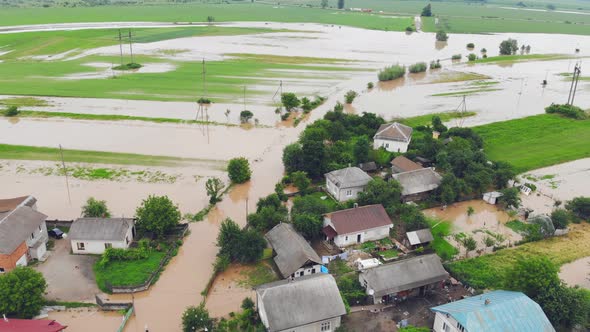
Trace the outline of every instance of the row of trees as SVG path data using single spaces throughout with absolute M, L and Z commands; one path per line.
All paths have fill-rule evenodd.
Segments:
M 242 311 L 240 313 L 231 315 L 229 319 L 222 318 L 218 321 L 210 317 L 209 313 L 203 303 L 198 306 L 191 306 L 186 309 L 182 316 L 182 320 L 183 332 L 205 331 L 228 332 L 245 331 L 252 332 L 265 331 L 257 312 L 253 301 L 249 298 L 245 298 L 242 302 L 241 307 Z

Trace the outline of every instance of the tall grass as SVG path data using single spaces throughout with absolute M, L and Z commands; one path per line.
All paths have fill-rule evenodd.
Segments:
M 409 65 L 409 72 L 412 73 L 416 73 L 425 72 L 427 69 L 427 64 L 424 62 L 419 62 L 414 64 L 413 63 L 410 67 Z
M 386 67 L 382 70 L 379 72 L 378 77 L 379 81 L 387 81 L 394 80 L 398 78 L 403 77 L 405 74 L 406 70 L 405 66 L 395 65 L 391 65 L 393 66 Z

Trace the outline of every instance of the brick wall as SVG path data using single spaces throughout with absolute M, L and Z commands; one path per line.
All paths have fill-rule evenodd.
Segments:
M 11 270 L 16 267 L 16 263 L 18 260 L 20 258 L 26 253 L 28 249 L 24 240 L 18 248 L 11 254 L 10 255 L 6 255 L 0 254 L 0 268 L 4 268 L 5 272 L 7 272 Z

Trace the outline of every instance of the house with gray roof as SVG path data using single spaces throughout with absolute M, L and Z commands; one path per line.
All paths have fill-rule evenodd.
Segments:
M 407 152 L 408 147 L 411 141 L 413 129 L 410 127 L 397 122 L 381 125 L 373 137 L 374 141 L 373 145 L 374 149 L 384 148 L 386 151 L 393 152 L 403 153 Z
M 422 168 L 420 169 L 404 172 L 392 175 L 392 178 L 399 182 L 402 187 L 402 198 L 405 202 L 412 201 L 417 201 L 425 198 L 434 190 L 438 188 L 442 180 L 441 176 L 431 168 Z
M 405 243 L 407 247 L 416 248 L 420 246 L 424 246 L 429 244 L 430 242 L 434 240 L 433 236 L 429 228 L 425 228 L 427 229 L 422 229 L 414 231 L 408 232 L 406 234 L 406 239 Z
M 48 239 L 46 225 L 45 223 L 47 216 L 37 211 L 36 204 L 36 199 L 32 196 L 23 196 L 21 197 L 0 200 L 0 273 L 9 271 L 18 266 L 26 266 L 30 260 L 35 259 L 43 261 L 47 256 L 46 244 Z
M 135 236 L 135 220 L 131 218 L 79 218 L 73 222 L 68 236 L 70 240 L 73 254 L 102 254 L 108 248 L 116 248 L 127 249 Z
M 357 199 L 358 193 L 363 192 L 367 184 L 373 179 L 365 172 L 357 167 L 347 167 L 347 168 L 336 170 L 325 174 L 326 182 L 326 188 L 327 192 L 340 202 Z
M 267 232 L 265 237 L 275 253 L 274 261 L 284 279 L 290 277 L 294 278 L 321 272 L 322 265 L 322 260 L 315 251 L 303 237 L 295 230 L 291 224 L 285 223 L 280 223 Z
M 540 306 L 526 295 L 520 292 L 497 290 L 431 308 L 435 315 L 433 330 L 437 332 L 470 332 L 475 331 L 498 332 L 556 332 Z
M 435 254 L 428 254 L 398 261 L 362 271 L 359 275 L 359 281 L 366 290 L 367 295 L 371 296 L 374 303 L 387 303 L 396 299 L 401 299 L 417 295 L 424 295 L 428 290 L 442 288 L 442 282 L 448 278 L 448 274 L 442 265 L 440 258 Z
M 340 326 L 342 316 L 347 313 L 334 277 L 329 274 L 315 274 L 293 279 L 284 280 L 262 285 L 255 289 L 259 316 L 263 324 L 269 332 L 297 332 L 320 331 L 333 331 Z

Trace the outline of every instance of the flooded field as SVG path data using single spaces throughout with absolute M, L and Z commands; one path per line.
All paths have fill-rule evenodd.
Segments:
M 446 220 L 451 222 L 453 234 L 463 234 L 466 236 L 471 236 L 477 243 L 477 248 L 481 249 L 485 248 L 484 241 L 486 237 L 494 238 L 497 245 L 510 245 L 522 239 L 523 237 L 504 225 L 505 223 L 516 218 L 512 218 L 504 211 L 499 209 L 494 205 L 489 204 L 481 200 L 473 200 L 452 204 L 443 210 L 440 208 L 432 208 L 423 211 L 426 216 L 433 217 L 442 220 Z M 449 241 L 452 245 L 459 249 L 461 254 L 465 256 L 465 248 L 462 247 L 455 238 L 449 239 Z M 473 213 L 469 216 L 468 211 L 469 207 L 473 208 Z
M 540 192 L 556 199 L 564 202 L 580 196 L 590 196 L 590 158 L 587 158 L 539 169 L 527 173 L 523 176 L 527 182 L 533 182 L 537 187 Z
M 253 289 L 244 284 L 247 278 L 247 274 L 253 271 L 253 267 L 238 265 L 231 265 L 228 269 L 217 276 L 207 297 L 206 306 L 212 317 L 226 317 L 231 312 L 237 313 L 241 310 L 240 305 L 244 298 L 249 297 L 254 300 L 256 295 Z
M 584 287 L 582 288 L 590 289 L 590 257 L 586 257 L 564 265 L 560 268 L 559 276 L 566 284 L 572 287 L 577 286 Z

